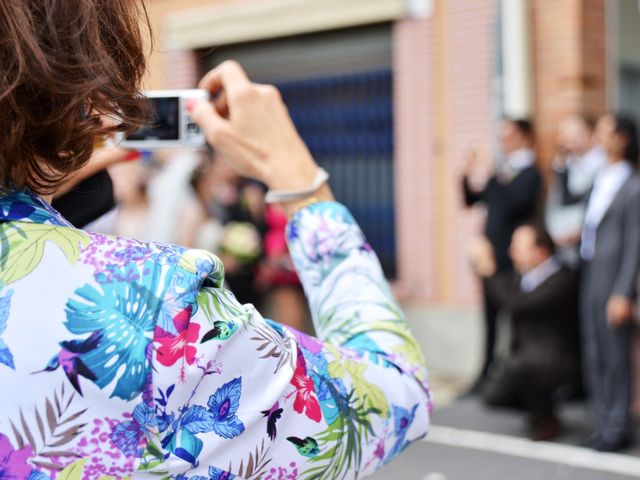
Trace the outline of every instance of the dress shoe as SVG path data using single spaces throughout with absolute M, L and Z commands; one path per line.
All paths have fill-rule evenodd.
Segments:
M 601 439 L 600 434 L 596 432 L 590 435 L 581 441 L 580 440 L 579 446 L 586 448 L 595 449 L 596 446 L 600 443 Z
M 554 416 L 550 416 L 542 419 L 538 419 L 532 422 L 530 434 L 530 438 L 535 441 L 549 441 L 557 437 L 561 432 L 562 426 L 558 418 Z
M 592 448 L 598 451 L 603 452 L 617 452 L 626 449 L 630 447 L 632 443 L 630 438 L 626 436 L 621 438 L 609 440 L 609 439 L 600 438 L 599 441 L 595 442 L 592 446 Z

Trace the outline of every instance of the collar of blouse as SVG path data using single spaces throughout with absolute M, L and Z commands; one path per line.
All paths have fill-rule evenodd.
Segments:
M 73 226 L 66 219 L 49 204 L 43 200 L 33 192 L 27 189 L 20 190 L 11 190 L 0 197 L 0 222 L 14 221 L 36 223 L 43 224 L 47 223 L 52 225 L 69 227 Z

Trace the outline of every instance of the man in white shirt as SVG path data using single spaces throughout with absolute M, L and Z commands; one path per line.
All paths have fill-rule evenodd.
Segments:
M 558 154 L 553 164 L 554 178 L 550 185 L 549 192 L 547 196 L 545 222 L 547 227 L 558 247 L 558 257 L 564 263 L 573 267 L 579 267 L 579 246 L 585 213 L 587 200 L 595 179 L 606 163 L 606 155 L 603 148 L 594 140 L 594 124 L 582 115 L 571 115 L 563 120 L 558 127 Z
M 599 225 L 605 215 L 610 208 L 615 198 L 624 184 L 629 180 L 633 173 L 633 168 L 627 161 L 621 161 L 607 165 L 598 176 L 595 181 L 593 191 L 589 199 L 585 215 L 584 225 L 581 236 L 580 254 L 583 260 L 592 260 L 595 253 L 596 239 L 596 232 Z

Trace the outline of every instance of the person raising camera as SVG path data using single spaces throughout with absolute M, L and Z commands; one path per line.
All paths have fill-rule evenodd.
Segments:
M 265 319 L 250 305 L 242 305 L 223 287 L 224 273 L 221 261 L 210 252 L 91 233 L 76 229 L 48 204 L 54 191 L 90 159 L 95 143 L 116 131 L 133 132 L 146 121 L 140 86 L 146 66 L 141 25 L 148 24 L 143 2 L 127 0 L 3 0 L 0 4 L 0 131 L 0 327 L 0 454 L 3 476 L 14 479 L 69 478 L 147 478 L 158 475 L 175 479 L 266 478 L 280 476 L 361 478 L 381 467 L 428 431 L 431 404 L 422 354 L 384 278 L 377 258 L 347 208 L 335 202 L 326 178 L 300 138 L 275 87 L 253 84 L 236 62 L 226 62 L 205 75 L 200 86 L 215 95 L 215 102 L 201 101 L 189 107 L 217 154 L 242 174 L 264 182 L 289 216 L 287 235 L 290 251 L 310 304 L 318 337 L 311 337 Z M 114 126 L 101 121 L 105 117 L 121 119 Z

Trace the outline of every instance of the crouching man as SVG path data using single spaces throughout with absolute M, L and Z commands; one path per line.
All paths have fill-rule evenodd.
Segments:
M 535 440 L 549 440 L 560 434 L 561 426 L 555 413 L 554 400 L 557 392 L 565 385 L 575 389 L 579 385 L 578 284 L 577 274 L 569 268 L 561 266 L 554 256 L 555 246 L 549 234 L 541 227 L 532 224 L 519 227 L 513 234 L 509 252 L 514 267 L 513 271 L 496 274 L 494 257 L 490 244 L 483 239 L 474 246 L 471 257 L 474 268 L 478 274 L 486 278 L 489 291 L 504 313 L 510 316 L 512 335 L 509 355 L 502 369 L 490 379 L 483 391 L 483 398 L 488 405 L 521 408 L 529 413 L 530 437 Z

